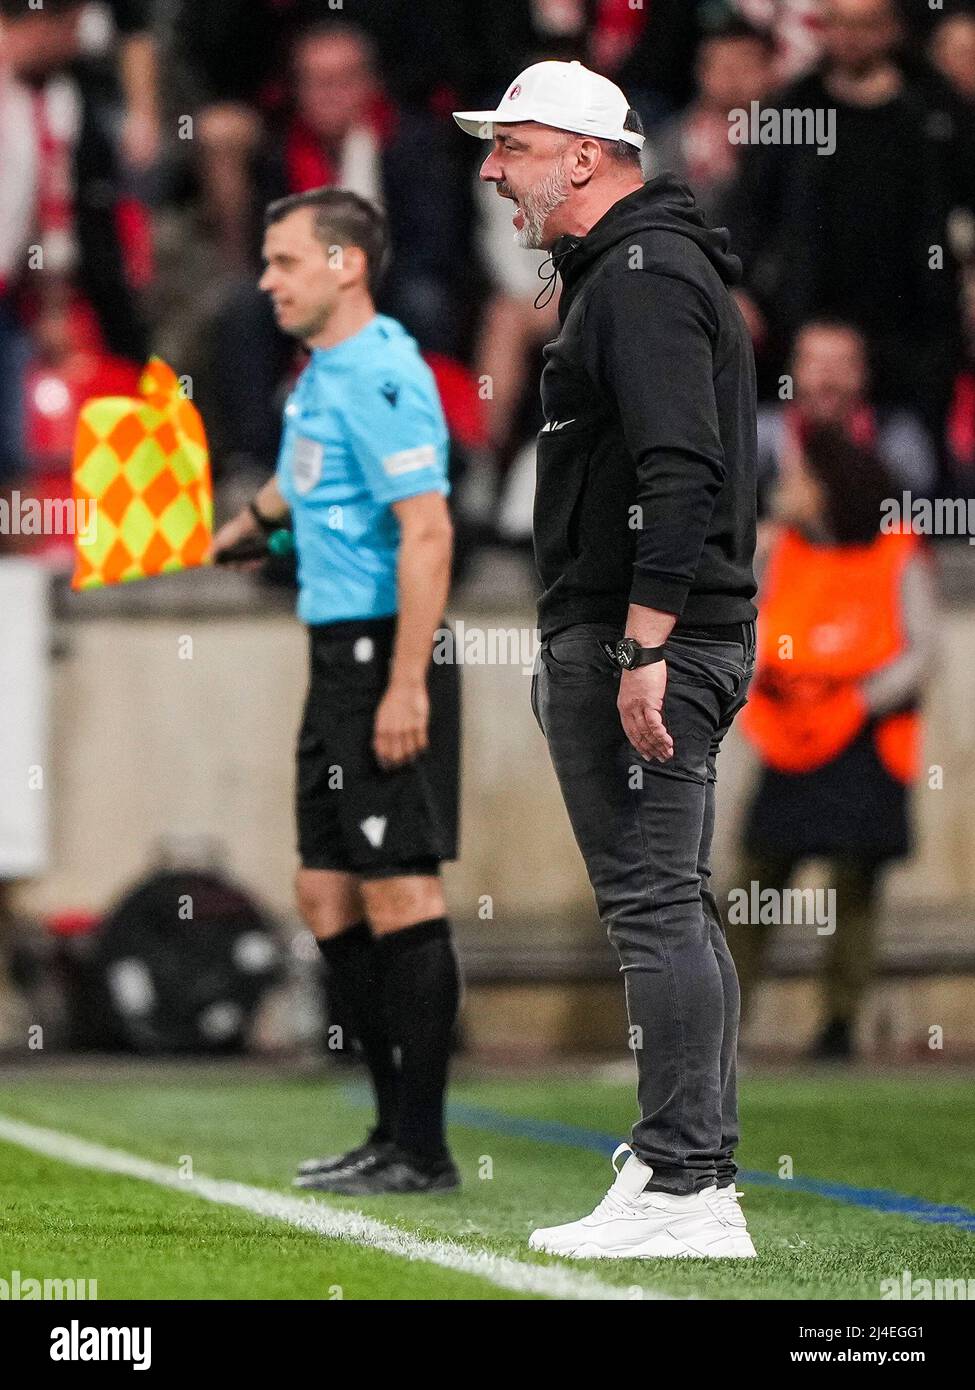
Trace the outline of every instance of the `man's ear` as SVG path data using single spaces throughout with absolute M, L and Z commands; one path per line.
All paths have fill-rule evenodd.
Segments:
M 579 142 L 574 155 L 570 161 L 567 174 L 572 187 L 583 187 L 589 182 L 595 173 L 603 156 L 602 148 L 597 140 L 586 137 Z
M 356 245 L 340 247 L 340 283 L 343 288 L 367 277 L 367 259 L 364 250 Z

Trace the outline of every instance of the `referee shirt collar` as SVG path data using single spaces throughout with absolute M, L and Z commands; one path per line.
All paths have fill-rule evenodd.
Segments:
M 311 347 L 311 357 L 313 364 L 331 367 L 342 363 L 345 359 L 357 355 L 362 346 L 377 336 L 389 337 L 382 315 L 377 314 L 358 331 L 330 347 Z

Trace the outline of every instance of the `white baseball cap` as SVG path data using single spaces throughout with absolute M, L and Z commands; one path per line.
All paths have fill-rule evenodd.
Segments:
M 542 61 L 527 68 L 515 79 L 494 111 L 466 111 L 453 113 L 454 120 L 468 134 L 484 139 L 493 139 L 493 123 L 535 122 L 571 132 L 608 140 L 623 141 L 640 149 L 644 143 L 644 135 L 624 128 L 630 108 L 623 91 L 607 78 L 588 69 L 579 62 Z

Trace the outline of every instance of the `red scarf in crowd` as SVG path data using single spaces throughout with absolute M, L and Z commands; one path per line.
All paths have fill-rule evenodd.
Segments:
M 335 158 L 324 147 L 319 139 L 299 116 L 294 116 L 289 124 L 285 141 L 285 169 L 289 193 L 300 193 L 313 188 L 331 186 L 338 180 L 339 172 Z M 385 147 L 394 136 L 397 122 L 395 108 L 381 96 L 373 103 L 368 120 L 377 137 L 380 147 Z

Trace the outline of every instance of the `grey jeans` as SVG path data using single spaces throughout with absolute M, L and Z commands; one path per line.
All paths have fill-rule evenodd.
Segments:
M 741 640 L 715 640 L 710 636 L 672 636 L 666 643 L 667 685 L 662 713 L 676 750 L 670 763 L 646 760 L 627 742 L 616 706 L 620 674 L 601 644 L 619 639 L 619 629 L 593 624 L 574 625 L 541 644 L 532 684 L 532 708 L 548 745 L 575 837 L 584 857 L 602 921 L 619 956 L 638 1077 L 639 1120 L 632 1132 L 633 1149 L 655 1170 L 649 1187 L 682 1194 L 733 1181 L 738 1133 L 736 1058 L 740 1004 L 737 978 L 711 882 L 710 854 L 715 812 L 716 759 L 722 739 L 745 700 L 755 661 L 755 627 L 750 623 L 729 631 Z

